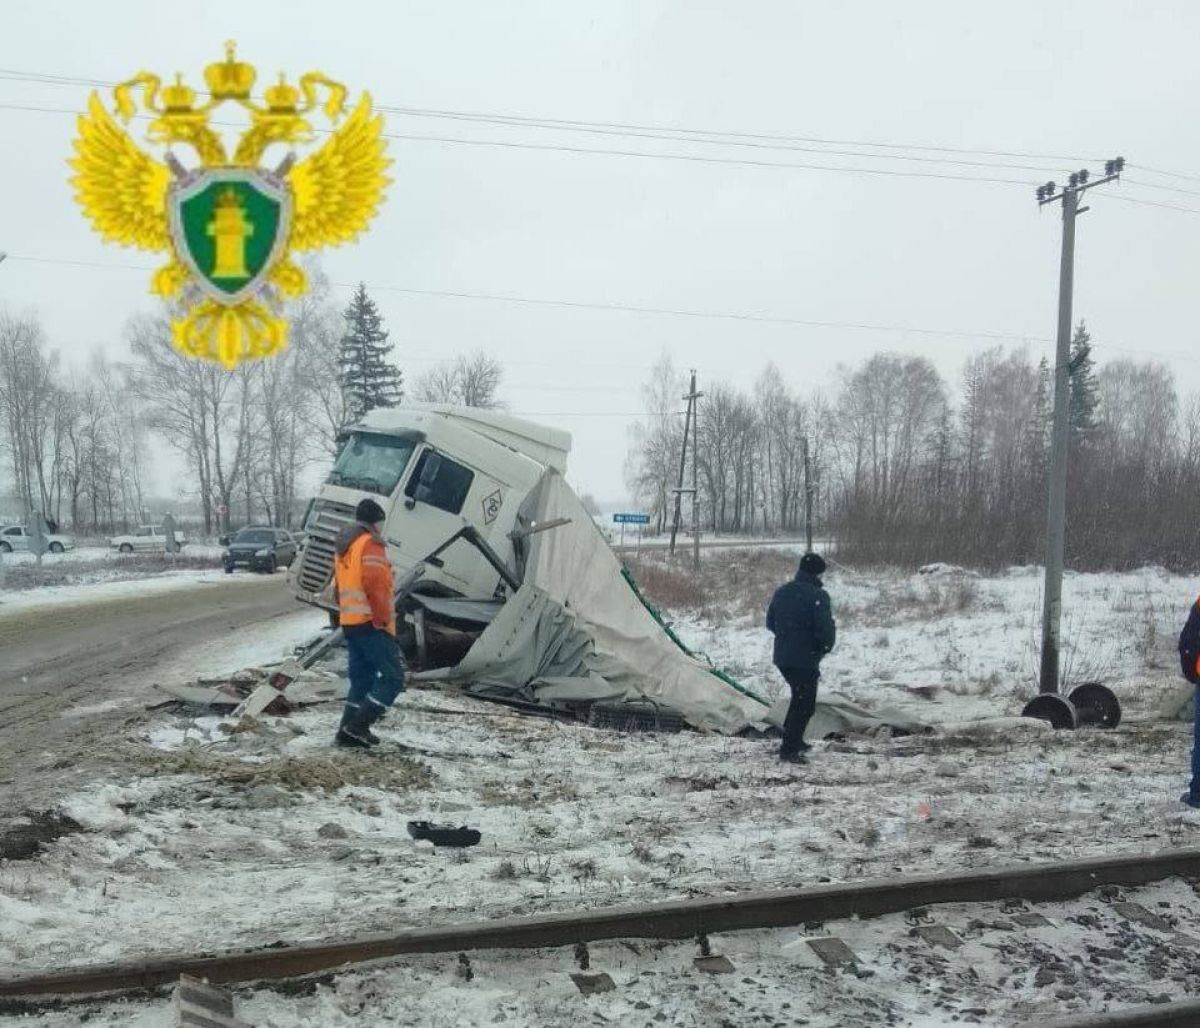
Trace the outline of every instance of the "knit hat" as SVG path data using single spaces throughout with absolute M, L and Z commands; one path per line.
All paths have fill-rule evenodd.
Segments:
M 386 520 L 386 514 L 380 505 L 369 497 L 358 502 L 355 511 L 355 517 L 358 522 L 367 525 L 373 525 Z
M 810 552 L 803 555 L 800 561 L 799 566 L 800 570 L 816 576 L 822 575 L 826 569 L 826 561 L 818 554 Z

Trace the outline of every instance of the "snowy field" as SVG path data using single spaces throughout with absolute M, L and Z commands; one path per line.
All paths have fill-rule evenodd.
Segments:
M 60 554 L 45 554 L 40 565 L 30 553 L 5 554 L 0 559 L 0 604 L 7 610 L 21 605 L 41 605 L 47 603 L 81 602 L 91 599 L 93 587 L 157 579 L 177 580 L 220 570 L 223 548 L 205 545 L 188 545 L 178 556 L 162 553 L 120 554 L 102 547 L 83 547 Z
M 1164 697 L 1178 692 L 1174 637 L 1200 582 L 1151 569 L 1130 574 L 1068 575 L 1065 590 L 1065 662 L 1073 682 L 1103 679 L 1121 696 L 1127 718 L 1118 730 L 1054 734 L 1037 722 L 1006 722 L 986 733 L 973 721 L 1015 714 L 1033 691 L 1040 580 L 1033 568 L 987 578 L 836 569 L 827 578 L 841 635 L 822 684 L 866 706 L 900 708 L 939 727 L 931 735 L 820 742 L 808 767 L 780 766 L 770 740 L 619 733 L 523 716 L 461 697 L 413 689 L 379 729 L 390 741 L 373 754 L 340 752 L 329 746 L 339 711 L 327 704 L 235 732 L 223 718 L 157 712 L 115 744 L 114 772 L 61 808 L 82 829 L 57 839 L 39 858 L 0 866 L 0 966 L 21 972 L 155 954 L 296 942 L 498 916 L 1108 853 L 1143 853 L 1200 844 L 1200 816 L 1176 802 L 1186 780 L 1190 725 L 1154 716 Z M 586 1001 L 574 994 L 562 952 L 528 958 L 480 954 L 476 981 L 460 982 L 446 959 L 406 962 L 407 973 L 347 975 L 309 997 L 256 996 L 245 1008 L 256 1026 L 385 1019 L 416 979 L 421 1023 L 484 1024 L 503 1012 L 510 1023 L 564 1023 L 586 1010 L 599 1023 L 698 1023 L 776 1023 L 804 1015 L 813 1025 L 942 1025 L 964 1020 L 1007 1026 L 1014 1011 L 1066 1012 L 1098 1001 L 1093 988 L 1034 982 L 1027 965 L 1016 989 L 973 987 L 944 1009 L 925 1003 L 917 985 L 897 986 L 908 951 L 891 946 L 900 925 L 886 919 L 846 929 L 876 978 L 850 978 L 808 968 L 787 946 L 799 933 L 745 933 L 724 947 L 739 968 L 737 978 L 693 974 L 686 946 L 602 947 L 620 991 Z M 790 553 L 737 551 L 708 557 L 699 580 L 661 563 L 639 567 L 639 577 L 687 642 L 768 696 L 780 689 L 760 616 L 771 587 L 793 565 Z M 466 851 L 434 850 L 407 837 L 410 818 L 468 823 L 483 832 L 482 845 Z M 310 635 L 313 622 L 297 615 L 264 639 L 225 646 L 226 671 Z M 1152 994 L 1183 998 L 1187 986 L 1166 975 Z M 1114 996 L 1135 1003 L 1151 975 Z M 125 1007 L 119 1024 L 159 1024 Z M 1049 953 L 1065 944 L 1054 934 L 1038 943 Z M 888 1016 L 869 1005 L 890 996 Z M 995 946 L 982 932 L 970 945 Z

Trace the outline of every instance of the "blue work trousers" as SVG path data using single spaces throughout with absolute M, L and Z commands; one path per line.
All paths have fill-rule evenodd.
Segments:
M 1200 685 L 1198 685 L 1194 695 L 1194 732 L 1192 756 L 1192 778 L 1190 786 L 1190 795 L 1195 799 L 1200 799 Z
M 350 685 L 346 700 L 347 715 L 365 708 L 369 710 L 373 721 L 391 706 L 399 694 L 403 692 L 406 668 L 397 640 L 387 632 L 371 625 L 357 625 L 344 628 L 349 660 L 348 670 Z

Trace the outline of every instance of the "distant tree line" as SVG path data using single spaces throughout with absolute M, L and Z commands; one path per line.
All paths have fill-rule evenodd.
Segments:
M 336 455 L 343 432 L 373 408 L 398 405 L 404 398 L 403 379 L 376 306 L 361 284 L 343 313 L 332 303 L 329 284 L 318 268 L 312 268 L 310 292 L 288 310 L 291 325 L 287 350 L 270 360 L 246 363 L 233 371 L 183 357 L 172 345 L 168 309 L 131 317 L 125 333 L 132 360 L 114 363 L 97 354 L 82 368 L 65 367 L 34 316 L 18 316 L 0 309 L 0 459 L 10 472 L 20 506 L 41 511 L 65 528 L 95 534 L 128 529 L 143 519 L 154 440 L 179 454 L 187 471 L 184 499 L 196 509 L 206 534 L 233 524 L 262 523 L 288 525 L 300 505 L 299 481 L 306 467 Z M 502 365 L 481 351 L 437 365 L 417 379 L 417 399 L 495 407 Z
M 843 559 L 913 565 L 938 560 L 986 567 L 1042 562 L 1053 385 L 1047 362 L 1034 362 L 1024 350 L 995 348 L 971 356 L 953 388 L 925 357 L 883 352 L 839 373 L 830 395 L 795 393 L 769 365 L 749 393 L 724 384 L 704 385 L 699 409 L 697 467 L 702 523 L 706 530 L 728 533 L 795 534 L 803 528 L 805 489 L 802 446 L 808 439 L 818 534 L 835 539 Z M 1067 561 L 1078 568 L 1127 567 L 1153 562 L 1177 568 L 1200 567 L 1200 396 L 1179 401 L 1172 372 L 1160 363 L 1120 359 L 1096 366 L 1089 333 L 1081 322 L 1071 343 Z M 669 360 L 663 360 L 642 389 L 647 416 L 634 428 L 627 465 L 628 484 L 662 529 L 669 526 L 681 446 L 683 380 Z

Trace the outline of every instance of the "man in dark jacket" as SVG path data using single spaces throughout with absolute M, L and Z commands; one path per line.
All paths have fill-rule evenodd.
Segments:
M 1180 798 L 1182 803 L 1190 807 L 1200 809 L 1200 599 L 1196 599 L 1178 641 L 1182 675 L 1196 686 L 1193 701 L 1195 707 L 1192 758 L 1192 776 L 1189 788 Z
M 804 741 L 804 734 L 815 707 L 820 661 L 835 646 L 836 630 L 829 597 L 820 579 L 826 568 L 825 560 L 816 553 L 806 553 L 802 558 L 794 580 L 780 587 L 773 596 L 766 615 L 766 626 L 774 635 L 774 662 L 787 682 L 792 694 L 785 722 L 779 759 L 792 763 L 806 763 L 804 752 L 810 748 Z

